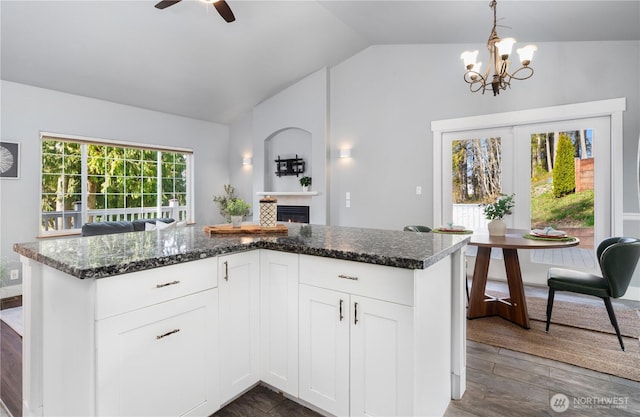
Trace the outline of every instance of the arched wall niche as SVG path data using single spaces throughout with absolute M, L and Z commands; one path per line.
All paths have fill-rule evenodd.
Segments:
M 295 127 L 288 127 L 279 130 L 268 136 L 264 141 L 264 186 L 263 190 L 278 192 L 299 191 L 301 187 L 298 180 L 303 176 L 308 176 L 312 177 L 313 157 L 312 144 L 313 138 L 312 133 L 304 129 Z M 295 158 L 296 156 L 303 159 L 305 163 L 305 173 L 299 176 L 277 176 L 275 160 L 279 157 L 282 159 Z

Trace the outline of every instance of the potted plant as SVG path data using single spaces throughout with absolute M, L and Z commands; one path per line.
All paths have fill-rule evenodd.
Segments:
M 512 214 L 511 209 L 515 206 L 514 198 L 515 194 L 501 194 L 494 203 L 485 204 L 483 210 L 486 219 L 491 220 L 488 224 L 489 234 L 492 236 L 504 236 L 506 232 L 506 225 L 502 219 L 507 215 Z
M 307 192 L 312 183 L 312 178 L 308 176 L 302 176 L 299 181 L 302 187 L 303 192 Z
M 251 205 L 247 203 L 243 200 L 239 198 L 236 198 L 228 203 L 227 208 L 227 212 L 229 213 L 233 227 L 240 227 L 243 217 L 248 214 L 250 209 Z
M 230 203 L 238 198 L 235 194 L 235 190 L 233 186 L 227 183 L 224 187 L 224 195 L 213 196 L 213 201 L 218 204 L 220 214 L 225 218 L 227 222 L 231 222 L 231 218 L 227 208 Z

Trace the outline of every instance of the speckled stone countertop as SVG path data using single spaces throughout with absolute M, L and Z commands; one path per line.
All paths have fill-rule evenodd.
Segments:
M 470 235 L 453 235 L 314 225 L 304 225 L 292 223 L 287 225 L 289 232 L 287 236 L 218 236 L 210 237 L 204 233 L 202 225 L 153 231 L 135 232 L 85 237 L 47 239 L 35 242 L 14 244 L 14 250 L 22 255 L 81 279 L 100 278 L 201 259 L 214 256 L 260 248 L 410 269 L 424 269 L 467 244 Z

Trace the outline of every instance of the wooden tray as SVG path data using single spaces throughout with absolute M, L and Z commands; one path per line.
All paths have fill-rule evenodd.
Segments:
M 205 226 L 203 231 L 210 236 L 221 234 L 249 234 L 258 235 L 273 234 L 284 235 L 288 234 L 288 228 L 282 224 L 278 224 L 274 227 L 262 227 L 258 225 L 250 224 L 244 224 L 239 227 L 233 227 L 231 224 L 225 225 Z

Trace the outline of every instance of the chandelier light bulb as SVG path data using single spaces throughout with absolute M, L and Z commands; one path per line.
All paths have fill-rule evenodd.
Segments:
M 534 52 L 537 51 L 537 47 L 534 45 L 527 45 L 527 46 L 517 49 L 517 52 L 519 55 L 522 65 L 527 66 L 529 65 L 532 59 Z
M 511 53 L 512 51 L 513 46 L 516 42 L 517 41 L 513 38 L 504 38 L 495 44 L 496 48 L 497 46 L 499 56 L 504 60 L 506 60 Z
M 460 57 L 464 62 L 465 68 L 469 70 L 473 68 L 477 65 L 476 60 L 479 52 L 480 51 L 477 50 L 473 51 L 466 51 L 461 54 Z M 475 70 L 478 71 L 478 69 Z

